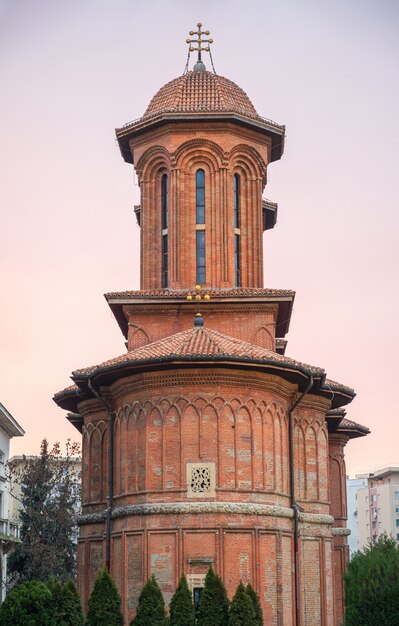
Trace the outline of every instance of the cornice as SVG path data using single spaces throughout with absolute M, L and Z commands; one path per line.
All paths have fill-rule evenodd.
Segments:
M 112 519 L 135 516 L 166 515 L 201 515 L 205 514 L 244 515 L 284 518 L 289 519 L 293 519 L 293 510 L 289 508 L 278 506 L 249 503 L 215 502 L 176 502 L 174 503 L 152 503 L 122 506 L 113 508 L 111 515 Z M 307 524 L 330 525 L 334 524 L 334 518 L 328 515 L 305 513 L 299 513 L 299 521 Z M 107 510 L 106 508 L 102 512 L 78 516 L 77 521 L 78 525 L 94 524 L 104 522 L 106 518 Z

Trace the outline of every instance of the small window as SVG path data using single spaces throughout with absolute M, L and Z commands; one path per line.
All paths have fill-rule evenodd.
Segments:
M 198 614 L 200 599 L 203 589 L 204 588 L 195 587 L 193 590 L 193 599 L 195 611 L 196 616 Z
M 201 285 L 206 283 L 206 260 L 205 237 L 205 230 L 196 231 L 196 280 L 197 284 Z
M 196 224 L 205 224 L 205 175 L 204 170 L 200 169 L 196 171 Z
M 398 500 L 399 500 L 399 491 L 395 491 L 395 499 Z
M 396 527 L 398 527 L 399 529 L 399 519 L 396 519 Z
M 399 541 L 399 533 L 397 533 L 396 536 L 396 540 Z

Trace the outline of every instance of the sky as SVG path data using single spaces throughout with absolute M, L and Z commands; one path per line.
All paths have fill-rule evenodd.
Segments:
M 349 475 L 391 464 L 399 465 L 399 413 L 396 400 L 399 344 L 398 218 L 399 0 L 225 0 L 56 0 L 0 0 L 0 209 L 0 400 L 27 433 L 12 441 L 11 454 L 36 454 L 43 436 L 51 442 L 81 437 L 52 400 L 53 393 L 69 385 L 71 371 L 124 353 L 124 339 L 102 294 L 139 288 L 139 232 L 132 208 L 140 199 L 133 168 L 122 160 L 113 129 L 141 116 L 159 87 L 183 73 L 187 56 L 185 40 L 198 21 L 211 31 L 213 59 L 217 73 L 233 80 L 247 92 L 258 113 L 288 127 L 284 158 L 270 165 L 264 196 L 279 204 L 276 229 L 265 234 L 265 287 L 296 290 L 286 355 L 325 368 L 330 378 L 355 388 L 357 396 L 348 408 L 347 417 L 370 427 L 370 436 L 349 442 L 346 451 Z

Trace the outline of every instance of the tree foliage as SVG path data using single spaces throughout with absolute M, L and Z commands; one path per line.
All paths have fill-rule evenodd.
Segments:
M 242 582 L 240 582 L 231 603 L 229 617 L 229 626 L 246 626 L 250 624 L 253 625 L 255 618 L 255 613 L 251 597 L 247 594 L 244 586 Z
M 197 626 L 228 626 L 229 604 L 225 587 L 220 577 L 216 575 L 212 568 L 209 569 L 205 579 L 205 585 L 200 598 L 197 620 Z
M 135 618 L 131 622 L 131 626 L 166 626 L 168 622 L 165 607 L 163 595 L 153 574 L 144 586 L 140 595 Z
M 61 585 L 54 577 L 49 580 L 47 584 L 52 596 L 52 603 L 54 619 L 54 626 L 85 626 L 85 621 L 80 599 L 74 583 L 72 579 L 68 579 L 64 585 Z
M 263 626 L 264 622 L 263 621 L 263 615 L 258 594 L 257 593 L 250 583 L 248 583 L 245 590 L 252 602 L 253 607 L 255 616 L 254 617 L 253 626 Z
M 345 626 L 398 626 L 399 619 L 399 548 L 394 539 L 383 535 L 374 543 L 370 544 L 363 550 L 356 553 L 350 562 L 345 577 L 345 597 L 346 603 Z
M 59 442 L 51 448 L 45 438 L 41 444 L 40 456 L 36 457 L 24 457 L 24 465 L 22 471 L 10 464 L 9 469 L 11 487 L 10 494 L 21 502 L 19 513 L 21 527 L 20 532 L 21 543 L 16 545 L 8 559 L 8 570 L 12 585 L 18 582 L 37 580 L 45 582 L 52 576 L 62 581 L 75 574 L 76 564 L 76 548 L 77 530 L 74 519 L 80 499 L 80 476 L 74 469 L 76 456 L 79 452 L 79 445 L 68 440 L 66 447 L 66 455 L 62 456 Z
M 121 600 L 120 595 L 113 580 L 105 568 L 99 571 L 92 593 L 89 600 L 89 608 L 86 622 L 87 626 L 123 626 L 124 620 L 121 608 Z
M 39 626 L 55 626 L 52 595 L 47 585 L 39 581 L 30 581 L 19 585 L 9 592 L 4 601 L 0 607 L 0 622 L 1 626 Z
M 195 626 L 196 623 L 195 618 L 195 613 L 192 594 L 188 586 L 187 581 L 183 574 L 170 603 L 170 611 L 169 626 Z

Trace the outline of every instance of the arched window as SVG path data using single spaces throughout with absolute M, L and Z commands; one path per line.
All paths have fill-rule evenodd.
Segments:
M 240 287 L 241 285 L 241 280 L 240 249 L 241 244 L 240 239 L 241 234 L 240 231 L 240 225 L 241 217 L 240 212 L 241 208 L 240 203 L 241 198 L 240 193 L 240 177 L 237 173 L 234 176 L 234 247 L 234 262 L 235 282 L 235 286 Z
M 168 178 L 167 174 L 163 174 L 161 181 L 161 195 L 162 217 L 162 229 L 164 230 L 168 228 Z
M 204 170 L 200 169 L 196 171 L 196 224 L 205 224 L 205 175 Z
M 240 228 L 240 177 L 237 173 L 234 176 L 234 228 Z
M 196 280 L 197 284 L 204 284 L 206 281 L 206 257 L 205 234 L 205 171 L 199 168 L 196 172 L 196 222 L 197 226 L 196 235 Z
M 163 174 L 161 180 L 161 204 L 162 226 L 162 287 L 164 288 L 168 287 L 168 178 L 167 174 Z

